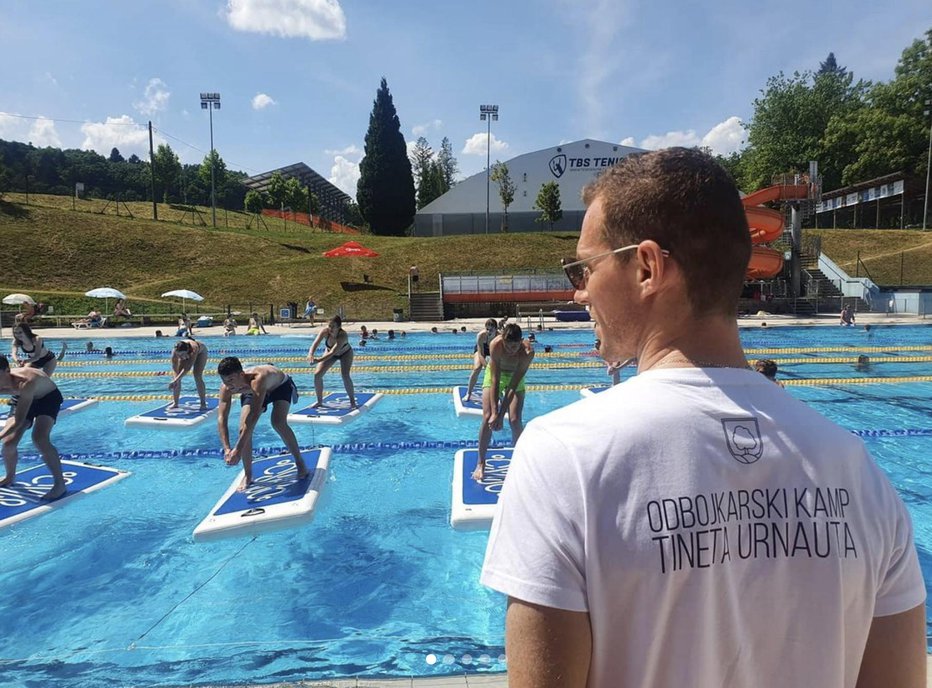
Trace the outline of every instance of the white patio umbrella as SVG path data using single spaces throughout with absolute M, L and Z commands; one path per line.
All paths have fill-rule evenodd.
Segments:
M 18 305 L 26 303 L 26 304 L 37 305 L 34 299 L 28 295 L 20 293 L 14 293 L 3 297 L 2 302 L 3 304 L 12 305 Z
M 108 302 L 109 298 L 122 299 L 126 298 L 124 294 L 118 290 L 110 287 L 101 287 L 89 291 L 85 293 L 85 296 L 95 298 L 105 298 L 105 311 L 108 311 L 109 307 Z
M 200 302 L 204 300 L 202 296 L 192 290 L 180 289 L 166 292 L 161 295 L 164 298 L 168 298 L 173 297 L 182 298 L 182 311 L 185 312 L 185 304 L 186 300 L 191 300 L 196 302 Z
M 12 305 L 19 305 L 25 303 L 33 305 L 37 303 L 28 295 L 20 293 L 14 293 L 3 297 L 2 302 L 3 304 Z M 2 337 L 2 318 L 0 318 L 0 337 Z

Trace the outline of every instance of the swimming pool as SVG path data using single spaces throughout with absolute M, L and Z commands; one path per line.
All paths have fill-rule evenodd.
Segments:
M 476 439 L 478 420 L 455 418 L 449 388 L 468 378 L 473 335 L 411 334 L 403 340 L 374 342 L 356 352 L 356 388 L 389 392 L 379 405 L 354 423 L 342 427 L 294 426 L 300 444 L 334 446 L 331 474 L 311 526 L 248 538 L 195 545 L 190 534 L 237 473 L 220 461 L 214 422 L 183 431 L 124 428 L 123 419 L 160 403 L 140 396 L 167 396 L 169 340 L 99 340 L 118 351 L 113 361 L 79 351 L 65 360 L 55 375 L 64 395 L 102 398 L 95 407 L 61 418 L 52 437 L 61 452 L 134 472 L 131 478 L 46 515 L 0 530 L 0 585 L 5 594 L 5 613 L 0 620 L 0 683 L 22 686 L 175 685 L 189 683 L 267 682 L 347 676 L 425 676 L 467 671 L 503 671 L 504 599 L 477 583 L 487 534 L 454 532 L 448 524 L 453 452 Z M 750 359 L 763 355 L 778 360 L 788 391 L 862 436 L 905 499 L 914 518 L 921 562 L 927 581 L 932 580 L 932 436 L 929 412 L 932 382 L 914 379 L 932 376 L 932 327 L 875 327 L 869 335 L 859 328 L 762 328 L 741 332 Z M 604 365 L 591 355 L 591 331 L 540 332 L 525 413 L 527 420 L 579 399 L 578 387 L 605 382 Z M 231 352 L 252 363 L 270 361 L 294 372 L 305 402 L 311 399 L 311 378 L 303 361 L 310 337 L 206 338 L 213 359 Z M 272 449 L 281 444 L 264 417 L 257 428 L 254 446 Z M 852 361 L 862 352 L 873 359 L 870 371 L 855 372 Z M 23 441 L 20 467 L 37 463 L 30 443 Z M 340 390 L 338 373 L 328 374 L 326 389 Z M 207 376 L 208 390 L 217 391 L 218 377 Z M 186 378 L 184 392 L 193 394 L 193 382 Z

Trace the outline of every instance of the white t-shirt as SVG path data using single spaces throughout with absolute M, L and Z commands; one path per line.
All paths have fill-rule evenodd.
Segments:
M 906 508 L 861 441 L 754 371 L 734 369 L 657 369 L 531 422 L 518 442 L 492 526 L 481 582 L 516 599 L 550 607 L 589 613 L 593 640 L 589 687 L 646 686 L 854 686 L 872 618 L 904 612 L 924 602 L 925 592 Z

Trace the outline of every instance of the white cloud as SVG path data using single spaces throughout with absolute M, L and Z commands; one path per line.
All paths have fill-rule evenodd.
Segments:
M 254 96 L 251 102 L 253 110 L 261 110 L 271 105 L 275 105 L 278 103 L 272 98 L 264 93 L 259 93 L 255 96 Z
M 714 126 L 703 138 L 702 145 L 710 148 L 716 154 L 726 156 L 739 151 L 745 147 L 745 138 L 746 132 L 739 117 L 733 116 Z
M 290 38 L 307 38 L 314 40 L 343 39 L 346 35 L 346 18 L 338 0 L 228 0 L 224 16 L 231 27 L 240 31 L 270 34 Z
M 0 138 L 8 140 L 20 140 L 18 134 L 24 127 L 25 120 L 13 114 L 0 111 Z
M 30 142 L 37 147 L 44 147 L 49 146 L 57 148 L 62 148 L 61 140 L 56 130 L 54 121 L 40 115 L 33 123 L 29 131 L 28 137 Z
M 489 142 L 488 148 L 493 152 L 502 152 L 507 150 L 510 146 L 505 142 L 497 139 L 493 133 L 489 140 L 486 132 L 480 132 L 467 139 L 461 153 L 465 155 L 486 155 L 487 149 L 487 139 Z
M 356 195 L 357 185 L 360 175 L 359 164 L 349 160 L 341 155 L 336 155 L 331 170 L 328 180 L 333 184 L 355 199 Z
M 348 156 L 361 156 L 364 151 L 356 146 L 357 145 L 352 144 L 342 149 L 328 149 L 324 151 L 325 154 L 335 156 L 339 155 Z
M 606 112 L 606 91 L 616 89 L 618 83 L 613 83 L 624 59 L 631 50 L 618 37 L 628 24 L 632 3 L 615 0 L 597 0 L 596 2 L 580 3 L 569 3 L 575 22 L 581 24 L 583 30 L 582 49 L 578 57 L 577 97 L 582 106 L 585 132 L 587 136 L 602 137 L 605 130 Z
M 133 107 L 142 114 L 149 116 L 166 109 L 170 96 L 167 86 L 161 79 L 156 77 L 149 80 L 144 91 L 143 99 L 133 103 Z
M 739 117 L 733 116 L 713 126 L 704 136 L 699 136 L 695 130 L 671 131 L 664 134 L 653 134 L 646 137 L 642 140 L 639 147 L 650 150 L 657 150 L 674 146 L 693 147 L 699 146 L 709 148 L 713 154 L 726 155 L 740 151 L 745 145 L 745 131 Z M 627 137 L 619 143 L 628 146 L 636 146 L 634 137 Z
M 412 132 L 414 136 L 418 137 L 422 136 L 432 129 L 439 130 L 443 123 L 441 119 L 435 119 L 431 121 L 423 124 L 418 124 L 412 127 Z
M 620 141 L 620 145 L 632 147 L 636 147 L 636 142 L 634 138 L 629 136 L 625 138 Z
M 118 117 L 107 117 L 106 122 L 89 122 L 82 125 L 81 130 L 85 137 L 81 148 L 93 150 L 102 155 L 108 155 L 113 147 L 117 147 L 125 158 L 134 153 L 142 158 L 148 158 L 148 132 L 147 127 L 134 121 L 132 117 L 125 115 Z M 155 146 L 164 141 L 156 136 Z
M 685 131 L 672 131 L 661 134 L 651 134 L 641 141 L 641 147 L 650 150 L 657 150 L 677 146 L 692 147 L 700 144 L 701 139 L 697 135 L 695 131 L 690 129 Z
M 43 76 L 44 80 L 48 83 L 55 87 L 59 85 L 57 80 L 51 72 L 46 71 Z

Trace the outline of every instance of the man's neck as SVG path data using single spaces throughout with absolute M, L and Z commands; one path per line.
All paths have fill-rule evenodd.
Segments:
M 748 366 L 740 340 L 736 321 L 732 317 L 708 316 L 703 318 L 669 319 L 670 326 L 657 329 L 654 335 L 642 344 L 638 357 L 638 371 L 642 372 L 657 367 L 671 368 L 676 367 L 726 367 L 743 368 Z

